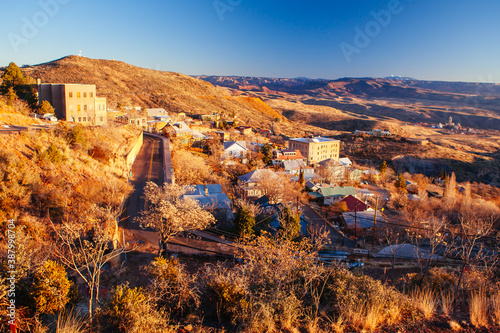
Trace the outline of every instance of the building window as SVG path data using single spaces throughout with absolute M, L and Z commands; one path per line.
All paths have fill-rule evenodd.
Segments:
M 103 120 L 103 116 L 100 116 L 100 122 L 101 122 L 105 121 Z
M 85 91 L 83 94 L 84 99 L 85 98 L 87 98 L 87 94 Z
M 81 122 L 81 117 L 78 117 L 78 122 Z
M 83 121 L 85 122 L 86 121 L 86 117 L 83 117 Z
M 90 97 L 93 98 L 94 96 L 93 97 L 93 92 L 90 92 Z
M 87 111 L 87 105 L 84 105 L 84 111 Z
M 81 105 L 77 105 L 77 111 L 81 111 Z
M 69 92 L 69 98 L 72 98 L 73 97 L 73 93 L 71 92 Z
M 77 92 L 77 98 L 81 98 L 81 93 L 79 92 Z

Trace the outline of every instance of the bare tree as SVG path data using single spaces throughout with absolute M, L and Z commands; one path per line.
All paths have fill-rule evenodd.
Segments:
M 182 197 L 186 192 L 188 188 L 178 185 L 165 183 L 162 188 L 152 182 L 148 182 L 144 189 L 144 196 L 147 203 L 147 208 L 137 219 L 143 229 L 150 227 L 154 229 L 158 232 L 160 237 L 159 252 L 158 256 L 163 256 L 167 250 L 167 243 L 169 238 L 185 230 L 196 229 L 204 229 L 214 223 L 215 219 L 211 213 L 205 210 L 195 201 Z
M 116 218 L 118 213 L 110 208 L 102 208 L 94 205 L 84 216 L 84 220 L 79 223 L 73 223 L 65 222 L 60 227 L 56 227 L 52 222 L 52 227 L 56 234 L 59 241 L 57 249 L 57 254 L 62 263 L 81 277 L 86 284 L 89 290 L 89 314 L 92 319 L 95 301 L 98 301 L 99 295 L 100 278 L 105 264 L 118 256 L 126 250 L 124 248 L 115 250 L 112 247 L 112 241 L 116 226 Z
M 457 286 L 458 289 L 461 284 L 465 270 L 470 266 L 481 264 L 481 263 L 487 265 L 489 258 L 488 251 L 482 239 L 492 233 L 494 224 L 497 220 L 497 216 L 491 216 L 485 217 L 474 211 L 470 211 L 468 215 L 461 218 L 460 220 L 461 234 L 460 233 L 459 255 L 462 260 L 462 265 Z
M 296 182 L 292 182 L 288 175 L 280 175 L 276 174 L 269 170 L 269 172 L 263 172 L 258 175 L 257 180 L 258 185 L 261 190 L 263 195 L 266 195 L 271 203 L 290 203 L 298 201 L 302 196 L 300 185 Z
M 318 174 L 322 177 L 328 182 L 331 183 L 342 182 L 344 181 L 349 182 L 349 173 L 346 166 L 341 165 L 333 160 L 330 160 L 318 168 Z
M 410 237 L 413 245 L 417 248 L 418 255 L 417 260 L 418 265 L 423 278 L 431 266 L 441 257 L 446 257 L 450 250 L 446 242 L 446 235 L 447 221 L 445 217 L 428 216 L 420 220 L 418 224 L 414 224 L 414 228 L 409 228 Z

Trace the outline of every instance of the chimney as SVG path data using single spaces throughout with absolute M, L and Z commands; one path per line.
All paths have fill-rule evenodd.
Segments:
M 204 195 L 207 196 L 208 196 L 208 188 L 206 184 L 204 184 Z

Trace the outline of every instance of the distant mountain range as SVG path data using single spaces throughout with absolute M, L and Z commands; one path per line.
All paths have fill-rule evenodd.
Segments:
M 121 106 L 163 107 L 172 113 L 201 114 L 220 112 L 237 116 L 242 122 L 256 126 L 269 125 L 274 119 L 285 117 L 292 121 L 286 124 L 287 130 L 304 129 L 305 124 L 312 126 L 307 132 L 315 128 L 345 130 L 360 126 L 334 121 L 318 121 L 322 116 L 329 117 L 335 114 L 336 119 L 344 119 L 368 121 L 374 126 L 379 121 L 389 122 L 430 123 L 447 122 L 450 115 L 456 121 L 467 127 L 491 129 L 500 129 L 500 84 L 416 80 L 404 77 L 372 78 L 345 78 L 334 80 L 300 78 L 274 78 L 231 76 L 189 76 L 177 73 L 152 70 L 133 66 L 119 61 L 92 59 L 76 56 L 70 56 L 34 66 L 23 66 L 22 71 L 34 78 L 39 78 L 46 83 L 87 83 L 96 84 L 98 94 L 107 98 L 109 108 Z M 299 126 L 293 122 L 300 118 L 306 119 L 308 114 L 314 117 Z M 305 105 L 310 105 L 312 113 L 298 112 Z
M 490 97 L 500 97 L 500 84 L 492 83 L 479 83 L 438 81 L 418 80 L 410 77 L 390 76 L 383 78 L 342 78 L 335 80 L 301 78 L 275 78 L 232 76 L 212 76 L 200 75 L 195 77 L 219 86 L 227 87 L 235 89 L 248 90 L 262 90 L 263 86 L 269 89 L 289 93 L 300 93 L 309 92 L 315 89 L 328 87 L 332 88 L 342 86 L 351 88 L 350 91 L 355 94 L 369 94 L 362 88 L 375 88 L 382 90 L 377 93 L 372 89 L 370 91 L 378 95 L 383 94 L 383 90 L 390 93 L 390 86 L 413 90 L 411 89 L 423 89 L 431 91 L 446 93 L 463 94 Z M 358 84 L 360 89 L 353 88 L 355 84 Z

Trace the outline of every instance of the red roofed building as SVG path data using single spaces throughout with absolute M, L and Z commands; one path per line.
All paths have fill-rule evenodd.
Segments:
M 308 160 L 301 154 L 299 150 L 284 149 L 282 150 L 277 150 L 273 151 L 273 157 L 272 161 L 273 165 L 278 165 L 283 166 L 283 162 L 286 161 L 303 161 L 305 164 Z
M 358 199 L 351 195 L 348 195 L 343 199 L 338 202 L 345 202 L 349 211 L 365 211 L 369 208 L 368 207 L 364 202 Z

